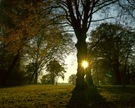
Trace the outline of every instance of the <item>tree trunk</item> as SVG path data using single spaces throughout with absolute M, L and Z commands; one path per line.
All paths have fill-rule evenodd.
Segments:
M 33 84 L 32 83 L 34 77 L 34 73 L 33 73 L 30 78 L 29 83 L 29 84 Z
M 17 65 L 18 62 L 19 64 L 20 56 L 20 52 L 18 51 L 16 56 L 14 58 L 12 62 L 7 71 L 5 71 L 6 73 L 4 77 L 5 81 L 4 82 L 5 84 L 3 85 L 8 85 L 9 81 L 8 81 L 13 71 Z
M 38 71 L 36 69 L 35 73 L 34 82 L 34 84 L 37 84 L 38 76 Z
M 94 86 L 93 80 L 91 75 L 91 71 L 90 66 L 86 71 L 86 81 L 89 86 Z
M 55 81 L 55 77 L 54 72 L 51 72 L 51 84 L 54 85 Z
M 126 56 L 125 60 L 124 73 L 123 72 L 124 76 L 124 84 L 125 84 L 129 83 L 127 82 L 128 78 L 126 74 L 127 72 L 128 74 L 128 62 L 130 51 L 131 50 L 129 50 Z
M 121 84 L 121 80 L 120 69 L 119 71 L 120 64 L 118 59 L 116 59 L 113 67 L 114 67 L 114 75 L 115 79 L 114 84 L 118 85 Z
M 84 89 L 87 85 L 87 84 L 84 79 L 85 73 L 87 77 L 87 80 L 89 80 L 90 78 L 92 86 L 93 84 L 93 82 L 91 76 L 90 71 L 88 68 L 87 70 L 83 69 L 82 65 L 81 67 L 81 62 L 84 60 L 88 60 L 89 62 L 87 51 L 87 44 L 85 40 L 85 38 L 81 38 L 80 40 L 79 38 L 76 44 L 77 52 L 77 57 L 78 67 L 77 72 L 76 87 L 74 88 Z M 89 82 L 88 84 L 90 84 Z

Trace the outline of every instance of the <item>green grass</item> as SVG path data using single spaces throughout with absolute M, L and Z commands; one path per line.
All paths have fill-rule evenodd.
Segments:
M 8 88 L 1 88 L 0 91 L 0 108 L 19 108 L 17 107 L 26 108 L 36 108 L 34 107 L 43 108 L 61 108 L 65 107 L 69 100 L 71 96 L 71 92 L 73 88 L 73 86 L 55 86 L 35 85 L 31 85 L 29 86 L 14 87 Z
M 114 108 L 135 108 L 135 88 L 134 86 L 132 87 L 133 86 L 129 87 L 125 87 L 119 86 L 113 87 L 115 86 L 111 86 L 107 87 L 99 88 L 100 93 L 105 99 L 106 97 L 106 101 L 111 104 L 111 107 Z
M 69 101 L 71 97 L 71 91 L 73 90 L 74 86 L 66 85 L 67 86 L 61 85 L 56 86 L 46 85 L 31 85 L 27 86 L 14 87 L 4 88 L 0 88 L 0 108 L 65 108 Z M 98 88 L 100 93 L 112 107 L 113 108 L 135 108 L 135 87 L 130 87 L 126 88 L 118 87 L 117 88 L 113 87 L 101 87 L 103 88 Z

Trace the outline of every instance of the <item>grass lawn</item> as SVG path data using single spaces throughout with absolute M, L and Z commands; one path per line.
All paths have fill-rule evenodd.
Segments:
M 29 85 L 27 86 L 23 86 L 4 88 L 0 88 L 0 108 L 65 108 L 71 97 L 71 91 L 73 90 L 74 86 L 66 85 L 67 86 L 61 85 L 56 86 L 46 85 Z M 106 101 L 111 104 L 112 108 L 135 108 L 135 87 L 129 87 L 125 88 L 121 87 L 101 87 L 99 88 L 98 88 L 101 95 L 105 98 L 106 98 Z

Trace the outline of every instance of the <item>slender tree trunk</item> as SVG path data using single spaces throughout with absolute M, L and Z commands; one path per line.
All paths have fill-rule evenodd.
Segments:
M 94 86 L 93 80 L 91 75 L 91 71 L 90 66 L 86 71 L 86 81 L 89 86 Z
M 127 70 L 127 84 L 131 84 L 130 79 L 131 79 L 130 76 L 130 70 L 128 65 Z
M 34 82 L 34 84 L 37 84 L 38 78 L 38 71 L 36 69 L 35 73 Z
M 125 60 L 124 73 L 124 84 L 128 83 L 127 80 L 128 80 L 127 77 L 126 73 L 128 73 L 128 62 L 130 51 L 131 50 L 129 50 L 126 56 Z
M 18 61 L 19 63 L 20 58 L 20 54 L 19 50 L 16 56 L 15 56 L 12 62 L 7 71 L 5 71 L 6 73 L 4 77 L 6 77 L 3 79 L 5 79 L 4 83 L 6 83 L 3 85 L 8 85 L 9 81 L 8 80 L 10 77 L 13 71 L 17 65 Z
M 51 84 L 54 85 L 55 81 L 55 79 L 54 72 L 51 72 Z
M 37 84 L 38 78 L 38 68 L 36 67 L 37 68 L 33 71 L 35 72 L 33 73 L 29 83 L 30 84 L 31 84 L 33 80 L 34 82 L 32 83 Z
M 114 67 L 114 75 L 115 79 L 114 84 L 119 85 L 117 84 L 121 84 L 121 80 L 120 69 L 119 71 L 120 64 L 118 59 L 116 59 L 113 67 Z
M 34 77 L 34 73 L 33 73 L 29 81 L 29 84 L 33 84 L 32 83 Z

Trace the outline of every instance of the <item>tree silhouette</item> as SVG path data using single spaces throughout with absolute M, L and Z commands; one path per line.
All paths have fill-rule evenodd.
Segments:
M 81 60 L 85 60 L 89 61 L 86 38 L 87 38 L 87 33 L 91 25 L 93 15 L 100 10 L 107 6 L 116 2 L 118 1 L 116 0 L 56 0 L 55 4 L 56 3 L 60 5 L 59 6 L 63 11 L 63 13 L 61 12 L 59 12 L 63 14 L 64 13 L 67 20 L 66 24 L 67 24 L 71 25 L 74 31 L 75 35 L 77 39 L 76 47 L 77 51 L 77 60 L 78 64 L 77 73 L 76 85 L 74 90 L 73 99 L 70 100 L 76 100 L 77 103 L 80 103 L 79 106 L 82 102 L 82 107 L 86 107 L 89 104 L 84 104 L 87 101 L 93 96 L 98 94 L 94 88 L 93 83 L 91 76 L 91 71 L 90 67 L 86 69 L 83 69 L 81 65 L 79 64 L 83 61 Z M 87 72 L 86 78 L 87 77 L 85 82 L 84 77 Z M 92 93 L 94 94 L 90 94 L 90 92 Z M 77 100 L 80 99 L 82 100 Z
M 72 26 L 75 33 L 76 39 L 77 37 L 77 42 L 75 46 L 76 46 L 77 50 L 77 59 L 78 65 L 77 74 L 76 87 L 74 88 L 83 88 L 87 85 L 85 81 L 84 80 L 84 76 L 86 72 L 83 72 L 82 66 L 79 64 L 83 61 L 82 60 L 88 59 L 89 62 L 89 58 L 87 54 L 87 42 L 86 44 L 87 33 L 91 24 L 92 20 L 92 18 L 93 14 L 97 12 L 106 6 L 110 5 L 111 4 L 116 2 L 118 0 L 110 0 L 112 1 L 106 0 L 105 1 L 99 0 L 66 0 L 61 0 L 63 1 L 57 0 L 56 3 L 60 5 L 61 9 L 65 12 L 66 20 L 67 18 L 67 23 L 71 25 Z M 93 85 L 92 81 L 91 83 L 90 82 L 91 86 Z M 91 79 L 90 76 L 89 78 Z M 88 75 L 90 75 L 89 73 Z
M 69 76 L 68 82 L 74 85 L 75 85 L 76 81 L 75 83 L 76 79 L 76 75 L 74 74 L 73 74 Z
M 42 9 L 39 5 L 39 2 L 31 4 L 30 0 L 26 2 L 26 0 L 19 1 L 1 0 L 0 3 L 0 9 L 1 13 L 0 22 L 0 42 L 3 47 L 2 49 L 3 51 L 3 59 L 0 61 L 4 63 L 1 70 L 4 72 L 1 72 L 1 73 L 3 81 L 2 81 L 4 85 L 10 85 L 12 84 L 7 84 L 12 82 L 14 78 L 13 77 L 13 76 L 16 71 L 20 71 L 20 61 L 23 54 L 24 47 L 28 41 L 30 39 L 34 36 L 38 34 L 43 27 L 43 25 L 42 23 L 46 20 L 40 15 L 36 14 L 38 11 Z M 39 7 L 38 9 L 35 7 Z M 18 70 L 15 69 L 18 68 Z M 15 83 L 17 82 L 16 80 Z M 8 60 L 7 58 L 8 56 Z
M 50 77 L 51 81 L 51 84 L 56 84 L 54 83 L 58 84 L 57 83 L 58 78 L 55 77 L 62 77 L 63 81 L 64 79 L 64 73 L 66 72 L 64 68 L 58 61 L 54 59 L 55 60 L 50 61 L 47 65 L 46 67 L 48 72 L 49 72 Z

